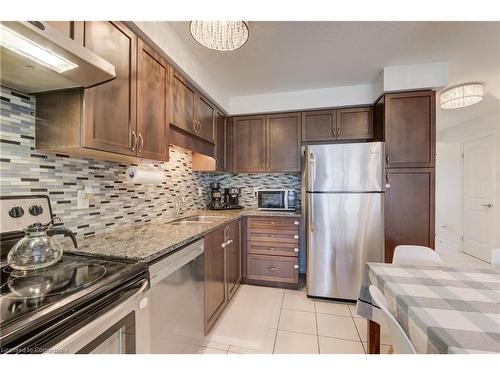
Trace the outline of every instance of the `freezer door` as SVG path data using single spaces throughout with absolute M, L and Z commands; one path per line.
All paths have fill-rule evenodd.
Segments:
M 336 194 L 324 193 L 307 193 L 307 292 L 309 296 L 355 300 L 358 296 L 362 275 L 366 262 L 383 262 L 383 257 L 384 230 L 383 225 L 383 193 L 340 193 Z
M 306 162 L 303 167 L 306 167 L 307 191 L 322 192 L 350 192 L 383 191 L 384 144 L 381 142 L 374 142 L 370 143 L 337 144 L 327 145 L 314 145 L 306 147 Z

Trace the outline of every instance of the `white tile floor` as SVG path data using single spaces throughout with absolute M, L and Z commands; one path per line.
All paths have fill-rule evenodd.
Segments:
M 205 354 L 365 354 L 367 347 L 367 324 L 365 319 L 357 315 L 355 305 L 351 304 L 310 299 L 306 295 L 304 287 L 300 290 L 288 290 L 247 285 L 241 285 L 237 293 L 198 352 Z M 490 267 L 487 263 L 462 253 L 439 252 L 445 265 L 463 267 Z M 390 338 L 382 326 L 381 339 L 381 351 L 386 354 L 391 344 Z

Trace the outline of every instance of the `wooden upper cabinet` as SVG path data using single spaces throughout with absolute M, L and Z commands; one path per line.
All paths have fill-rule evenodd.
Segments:
M 171 76 L 171 98 L 170 102 L 171 112 L 170 120 L 172 125 L 194 134 L 195 132 L 195 114 L 196 92 L 192 86 L 178 73 L 171 68 L 172 73 Z
M 169 124 L 168 91 L 169 67 L 165 60 L 158 55 L 152 48 L 139 39 L 138 44 L 137 87 L 138 92 L 137 99 L 137 155 L 145 158 L 164 161 L 168 161 L 168 130 Z
M 386 171 L 386 179 L 387 187 L 384 195 L 385 203 L 385 262 L 391 263 L 396 245 L 419 245 L 434 248 L 434 230 L 435 195 L 434 168 L 417 168 L 409 169 L 399 168 Z
M 247 116 L 245 117 L 237 117 L 233 118 L 233 169 L 238 172 L 266 172 L 266 116 Z
M 214 130 L 215 138 L 215 153 L 214 157 L 216 161 L 216 171 L 226 171 L 227 165 L 226 166 L 227 155 L 226 148 L 227 144 L 226 139 L 226 119 L 224 115 L 220 112 L 216 110 L 215 119 L 215 132 Z
M 336 131 L 337 140 L 363 140 L 372 139 L 374 135 L 373 130 L 373 109 L 370 107 L 363 107 L 361 108 L 354 108 L 338 109 L 337 112 L 337 133 Z
M 201 137 L 210 142 L 214 143 L 214 131 L 215 109 L 214 105 L 210 103 L 207 99 L 197 94 L 196 97 L 196 110 L 195 121 L 197 122 L 197 126 L 195 130 L 196 134 Z
M 434 167 L 435 163 L 435 91 L 421 91 L 419 92 L 398 93 L 385 95 L 385 107 L 384 112 L 385 122 L 384 127 L 385 135 L 386 167 L 390 168 L 407 167 Z
M 323 111 L 318 111 L 302 112 L 302 142 L 331 141 L 335 139 L 335 134 L 337 123 L 336 110 L 325 110 Z
M 137 36 L 133 33 L 120 22 L 96 21 L 84 21 L 84 46 L 100 56 L 115 66 L 116 78 L 109 82 L 85 90 L 85 99 L 83 141 L 83 147 L 116 153 L 131 155 L 135 155 L 135 146 L 137 138 L 135 133 L 136 125 L 136 78 Z
M 267 172 L 299 172 L 301 169 L 300 148 L 301 138 L 301 113 L 287 113 L 267 116 L 267 143 L 266 147 L 267 153 Z

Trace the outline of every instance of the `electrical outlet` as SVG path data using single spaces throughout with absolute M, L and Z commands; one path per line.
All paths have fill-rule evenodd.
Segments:
M 88 209 L 89 207 L 90 200 L 88 198 L 88 193 L 85 192 L 85 190 L 78 190 L 77 193 L 77 209 Z
M 253 193 L 256 198 L 257 196 L 257 194 L 259 189 L 256 187 L 253 188 Z

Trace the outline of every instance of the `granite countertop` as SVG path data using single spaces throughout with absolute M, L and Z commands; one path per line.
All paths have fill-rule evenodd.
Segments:
M 113 231 L 86 237 L 79 241 L 78 249 L 71 250 L 72 253 L 115 258 L 133 261 L 150 262 L 173 251 L 182 246 L 203 237 L 208 233 L 244 216 L 269 216 L 300 217 L 300 213 L 281 211 L 262 211 L 250 209 L 234 210 L 215 211 L 205 210 L 188 212 L 181 217 L 188 217 L 196 215 L 217 216 L 224 216 L 226 219 L 218 219 L 210 223 L 202 223 L 179 225 L 173 225 L 171 221 L 163 223 L 150 223 L 137 226 L 126 226 Z

